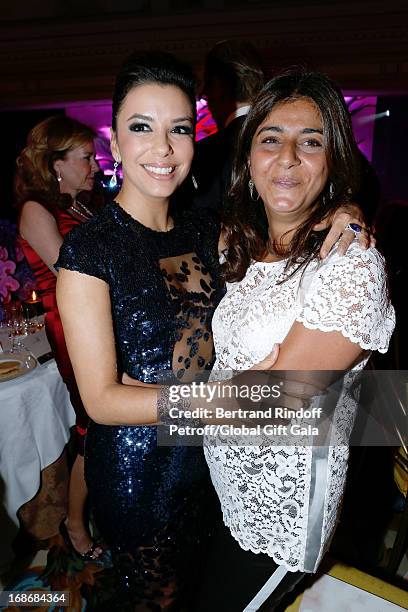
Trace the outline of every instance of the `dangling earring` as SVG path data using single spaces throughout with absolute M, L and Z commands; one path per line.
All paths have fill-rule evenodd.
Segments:
M 249 190 L 251 199 L 254 201 L 258 201 L 259 199 L 259 194 L 255 195 L 257 196 L 255 198 L 254 195 L 256 191 L 255 185 L 252 179 L 250 179 L 248 183 Z
M 61 171 L 57 170 L 57 181 L 60 183 L 62 181 L 62 177 L 60 172 Z
M 192 175 L 192 181 L 194 189 L 198 190 L 198 184 L 196 179 L 194 175 Z
M 328 195 L 327 192 L 323 194 L 322 199 L 322 203 L 325 207 L 329 206 L 334 197 L 335 193 L 335 188 L 333 182 L 330 181 L 328 188 Z
M 113 167 L 113 172 L 111 178 L 109 182 L 109 187 L 110 189 L 114 189 L 117 185 L 117 177 L 116 172 L 117 174 L 117 168 L 119 164 L 119 162 L 115 160 Z

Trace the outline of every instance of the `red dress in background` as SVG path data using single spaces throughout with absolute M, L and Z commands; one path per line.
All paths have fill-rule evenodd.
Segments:
M 60 373 L 69 391 L 72 404 L 76 414 L 76 427 L 78 436 L 78 452 L 83 456 L 86 431 L 89 418 L 82 403 L 69 357 L 65 341 L 62 324 L 59 313 L 56 300 L 56 282 L 57 278 L 26 240 L 19 236 L 19 243 L 34 274 L 37 282 L 38 292 L 43 302 L 45 314 L 45 326 L 47 337 L 51 347 Z M 68 212 L 57 207 L 40 202 L 55 218 L 59 232 L 63 238 L 72 228 L 81 223 Z M 20 215 L 24 205 L 23 203 L 20 209 Z

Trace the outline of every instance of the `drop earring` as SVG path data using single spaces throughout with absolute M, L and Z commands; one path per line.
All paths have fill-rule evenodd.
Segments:
M 198 184 L 196 179 L 194 175 L 192 175 L 192 181 L 194 189 L 198 190 Z
M 248 183 L 248 186 L 250 194 L 251 200 L 256 201 L 260 200 L 259 199 L 259 195 L 256 191 L 256 188 L 254 183 L 252 179 L 250 179 Z M 256 192 L 256 197 L 254 197 L 254 196 Z
M 62 180 L 62 178 L 61 174 L 59 170 L 57 170 L 57 180 L 60 184 Z
M 109 187 L 110 189 L 114 189 L 117 185 L 117 169 L 119 162 L 115 160 L 113 167 L 113 172 L 111 178 L 109 182 Z

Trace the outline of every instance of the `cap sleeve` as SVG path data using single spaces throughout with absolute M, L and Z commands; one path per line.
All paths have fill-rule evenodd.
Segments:
M 389 300 L 384 259 L 376 249 L 363 250 L 354 244 L 344 256 L 333 254 L 318 267 L 305 294 L 302 308 L 297 320 L 310 329 L 318 329 L 322 331 L 339 331 L 344 336 L 366 350 L 377 350 L 383 353 L 387 351 L 390 339 L 395 326 L 395 312 Z
M 60 250 L 58 259 L 54 266 L 58 270 L 62 268 L 96 277 L 108 282 L 107 277 L 105 259 L 102 254 L 103 245 L 93 234 L 87 226 L 87 224 L 73 228 L 65 238 Z

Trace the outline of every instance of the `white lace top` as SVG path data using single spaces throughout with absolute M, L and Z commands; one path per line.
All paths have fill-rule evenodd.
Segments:
M 221 370 L 237 370 L 248 369 L 269 354 L 274 343 L 281 343 L 295 321 L 300 321 L 307 328 L 339 332 L 364 349 L 385 352 L 395 325 L 395 314 L 388 298 L 383 257 L 374 249 L 362 251 L 355 242 L 345 256 L 338 256 L 335 250 L 322 262 L 315 262 L 309 265 L 300 285 L 301 272 L 281 284 L 276 283 L 283 278 L 284 262 L 266 263 L 252 262 L 243 281 L 227 285 L 227 292 L 214 314 L 213 331 L 217 358 L 214 368 L 214 378 L 223 377 Z M 332 437 L 331 446 L 316 448 L 308 446 L 240 446 L 214 439 L 208 440 L 205 452 L 213 483 L 220 499 L 225 524 L 243 549 L 266 553 L 277 563 L 292 571 L 315 571 L 333 533 L 344 487 L 347 467 L 348 447 L 335 442 Z M 340 396 L 334 419 L 346 431 L 352 430 L 357 402 L 344 390 Z M 362 369 L 367 361 L 366 357 L 355 369 Z

